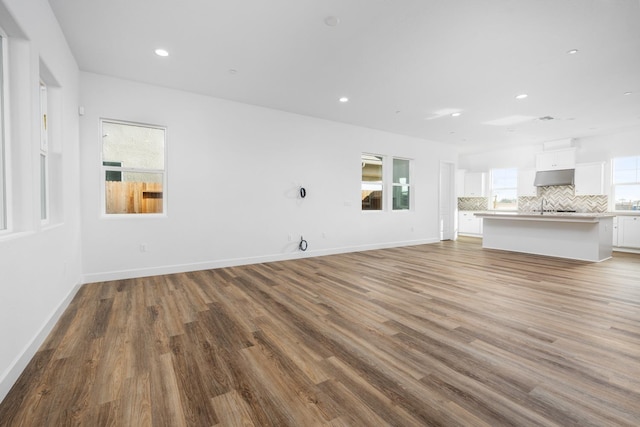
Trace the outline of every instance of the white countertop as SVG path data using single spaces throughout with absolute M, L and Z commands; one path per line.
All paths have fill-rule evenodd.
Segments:
M 518 212 L 496 211 L 484 211 L 482 212 L 476 212 L 474 215 L 481 218 L 494 219 L 527 220 L 532 221 L 547 221 L 570 222 L 598 222 L 603 218 L 612 218 L 618 215 L 617 214 L 609 213 L 579 213 L 549 212 L 540 213 L 532 212 Z
M 612 212 L 608 212 L 615 216 L 640 216 L 640 211 L 635 210 L 637 211 L 624 211 Z

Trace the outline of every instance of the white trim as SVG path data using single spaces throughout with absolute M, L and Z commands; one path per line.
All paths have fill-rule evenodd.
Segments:
M 363 166 L 360 171 L 360 175 L 361 179 L 359 203 L 361 212 L 384 212 L 388 211 L 387 206 L 387 186 L 385 182 L 385 177 L 389 174 L 387 173 L 388 165 L 387 156 L 379 154 L 374 154 L 370 152 L 362 152 L 360 155 L 361 165 L 363 165 L 363 159 L 364 156 L 379 158 L 381 159 L 382 176 L 380 181 L 362 181 L 362 174 Z M 362 195 L 363 185 L 365 183 L 373 185 L 380 186 L 382 194 L 381 207 L 380 209 L 362 209 Z
M 6 33 L 0 27 L 0 69 L 1 73 L 0 86 L 1 84 L 0 97 L 0 162 L 3 166 L 0 172 L 0 233 L 11 232 L 11 212 L 9 208 L 11 197 L 10 163 L 9 124 L 9 87 L 8 52 L 8 39 Z
M 241 258 L 233 258 L 193 263 L 178 264 L 167 266 L 133 269 L 85 274 L 83 278 L 83 283 L 90 283 L 169 274 L 237 266 L 290 260 L 303 258 L 323 256 L 380 249 L 438 243 L 440 238 L 429 238 L 425 239 L 411 240 L 378 244 L 363 245 L 310 251 L 302 253 L 297 252 Z
M 625 247 L 617 246 L 613 246 L 613 251 L 616 252 L 622 252 L 627 253 L 640 254 L 640 249 Z
M 413 180 L 414 159 L 409 158 L 392 156 L 391 161 L 391 174 L 390 172 L 391 179 L 391 192 L 390 196 L 391 212 L 410 212 L 414 210 L 414 197 L 415 192 L 413 186 L 414 178 Z M 406 161 L 409 163 L 409 182 L 404 184 L 394 182 L 394 159 Z M 393 204 L 393 199 L 394 195 L 393 192 L 395 187 L 407 187 L 409 195 L 409 207 L 406 209 L 394 209 Z
M 19 354 L 5 371 L 0 376 L 0 402 L 4 399 L 20 376 L 46 339 L 81 287 L 81 284 L 76 284 L 68 294 L 51 314 L 40 330 Z
M 38 166 L 40 180 L 39 185 L 40 201 L 40 224 L 44 226 L 48 225 L 50 221 L 50 182 L 49 151 L 48 98 L 48 87 L 41 77 L 39 84 L 39 118 L 40 136 Z

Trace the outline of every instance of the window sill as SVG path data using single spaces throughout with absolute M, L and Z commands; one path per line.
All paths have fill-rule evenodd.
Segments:
M 144 219 L 164 219 L 168 218 L 168 215 L 164 213 L 160 214 L 101 214 L 100 219 L 112 220 L 131 219 L 139 220 Z
M 0 234 L 0 241 L 3 242 L 7 241 L 16 240 L 30 236 L 35 235 L 35 231 L 22 231 L 16 232 L 5 230 L 3 230 Z

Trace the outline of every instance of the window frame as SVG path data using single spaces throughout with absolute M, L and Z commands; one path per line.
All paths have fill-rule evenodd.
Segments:
M 168 213 L 168 199 L 167 195 L 168 169 L 168 131 L 166 126 L 134 121 L 105 118 L 103 117 L 99 119 L 100 161 L 100 176 L 99 180 L 100 186 L 101 204 L 101 218 L 105 219 L 140 218 L 166 218 Z M 164 135 L 163 142 L 163 169 L 156 169 L 134 168 L 123 166 L 119 166 L 121 167 L 104 165 L 105 162 L 103 158 L 104 152 L 104 123 L 142 127 L 162 130 Z M 106 213 L 106 178 L 107 172 L 134 173 L 155 173 L 162 174 L 162 212 L 140 213 Z
M 611 159 L 611 202 L 612 211 L 617 212 L 636 212 L 640 213 L 640 191 L 639 189 L 638 199 L 630 203 L 636 202 L 636 205 L 631 204 L 631 209 L 617 209 L 617 193 L 618 187 L 623 187 L 640 186 L 640 154 L 636 155 L 615 157 Z M 618 183 L 616 180 L 616 161 L 624 159 L 635 159 L 636 166 L 635 167 L 635 181 L 631 181 Z
M 394 212 L 405 212 L 413 210 L 413 188 L 412 184 L 413 180 L 412 174 L 413 170 L 413 160 L 408 158 L 400 157 L 392 157 L 391 166 L 391 210 Z M 402 161 L 406 161 L 408 164 L 408 183 L 395 183 L 395 161 L 397 160 Z M 394 203 L 394 190 L 398 187 L 408 187 L 408 208 L 395 208 Z
M 518 167 L 507 167 L 505 168 L 491 168 L 489 171 L 489 181 L 490 185 L 489 192 L 489 206 L 493 206 L 493 210 L 509 211 L 518 209 Z M 512 171 L 514 175 L 515 181 L 514 187 L 494 187 L 494 177 L 495 171 Z M 502 208 L 496 206 L 497 203 L 493 201 L 495 194 L 505 190 L 513 191 L 515 195 L 515 205 Z
M 379 158 L 381 162 L 381 181 L 363 181 L 362 170 L 361 171 L 361 199 L 360 208 L 361 212 L 384 212 L 386 209 L 386 198 L 387 200 L 385 180 L 386 174 L 386 162 L 387 164 L 386 156 L 367 152 L 362 152 L 360 157 L 362 168 L 363 170 L 365 166 L 364 156 Z M 380 209 L 363 209 L 362 204 L 362 192 L 364 189 L 365 184 L 372 185 L 379 185 L 381 194 Z
M 10 220 L 9 199 L 8 195 L 10 188 L 8 184 L 9 180 L 9 173 L 8 169 L 9 165 L 7 160 L 9 151 L 7 126 L 8 114 L 8 96 L 9 88 L 7 75 L 8 65 L 8 41 L 6 33 L 0 27 L 0 235 L 10 231 Z
M 39 116 L 40 124 L 40 147 L 39 154 L 40 176 L 40 216 L 41 224 L 45 225 L 49 223 L 50 219 L 50 210 L 49 171 L 49 147 L 48 104 L 48 93 L 47 85 L 40 79 L 39 86 L 39 92 L 40 112 Z

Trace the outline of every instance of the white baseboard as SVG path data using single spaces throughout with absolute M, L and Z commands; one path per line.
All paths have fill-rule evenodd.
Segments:
M 77 283 L 53 312 L 40 330 L 31 340 L 19 355 L 7 369 L 0 378 L 0 402 L 4 399 L 28 364 L 34 356 L 66 309 L 81 287 L 81 283 Z
M 311 257 L 322 256 L 379 249 L 427 244 L 439 242 L 437 238 L 425 239 L 377 244 L 355 246 L 315 250 L 310 250 L 306 252 L 296 252 L 241 258 L 235 258 L 194 263 L 177 264 L 173 265 L 95 273 L 85 274 L 83 277 L 83 283 L 91 283 L 168 274 L 181 273 L 185 272 L 263 263 L 282 261 Z
M 613 249 L 614 252 L 622 252 L 629 253 L 640 254 L 640 249 L 633 248 L 621 247 L 614 246 Z

